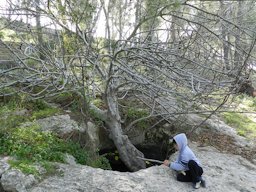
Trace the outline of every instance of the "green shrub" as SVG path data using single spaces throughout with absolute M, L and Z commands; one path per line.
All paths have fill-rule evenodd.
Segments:
M 75 93 L 66 92 L 55 96 L 53 99 L 54 102 L 59 104 L 64 107 L 65 105 L 65 107 L 69 107 L 70 110 L 74 112 L 80 111 L 81 102 L 79 96 Z
M 12 167 L 18 169 L 24 173 L 27 174 L 32 174 L 36 176 L 39 176 L 39 172 L 35 165 L 31 164 L 31 162 L 27 160 L 9 160 L 8 162 L 11 166 Z
M 61 93 L 54 97 L 53 100 L 54 102 L 58 103 L 62 104 L 60 103 L 65 103 L 65 104 L 70 102 L 74 100 L 74 96 L 73 94 L 68 92 L 68 94 L 66 91 L 65 93 Z
M 92 161 L 89 156 L 87 151 L 80 147 L 80 145 L 71 141 L 66 141 L 49 132 L 40 132 L 38 126 L 34 125 L 32 126 L 23 128 L 19 128 L 3 131 L 0 132 L 0 154 L 3 154 L 11 156 L 16 157 L 17 161 L 11 163 L 15 167 L 19 168 L 26 173 L 36 173 L 36 168 L 32 165 L 37 162 L 44 167 L 46 166 L 45 162 L 64 162 L 64 158 L 66 153 L 70 154 L 75 157 L 77 162 L 81 164 L 87 165 L 91 165 L 97 167 L 109 169 L 109 164 L 106 158 L 99 156 Z
M 90 158 L 88 162 L 88 165 L 95 168 L 101 168 L 107 170 L 111 170 L 111 167 L 109 161 L 106 157 L 102 155 L 103 156 L 96 156 L 96 158 Z
M 256 110 L 256 97 L 254 98 L 253 98 L 249 106 L 250 108 L 251 106 L 254 110 L 255 112 Z
M 144 118 L 142 117 L 147 117 L 149 114 L 147 110 L 141 109 L 139 107 L 139 109 L 131 107 L 131 108 L 128 109 L 125 113 L 126 117 L 128 122 L 131 122 L 137 119 Z M 149 119 L 143 119 L 145 120 L 138 121 L 136 125 L 136 127 L 143 128 L 141 129 L 145 129 L 150 126 L 150 122 Z
M 13 128 L 18 126 L 22 123 L 27 121 L 28 119 L 28 117 L 24 116 L 14 115 L 12 114 L 10 115 L 6 118 L 0 118 L 0 129 L 8 129 Z
M 32 115 L 32 119 L 40 119 L 52 116 L 59 113 L 60 111 L 59 109 L 55 108 L 49 108 L 42 110 L 33 112 Z
M 13 96 L 10 100 L 10 96 L 9 98 L 4 101 L 6 102 L 1 102 L 0 105 L 1 108 L 0 111 L 1 114 L 4 113 L 8 112 L 13 111 L 20 108 L 20 97 L 18 96 Z
M 6 132 L 5 133 L 5 138 L 9 138 L 6 141 L 5 139 L 1 141 L 4 151 L 9 155 L 17 157 L 19 159 L 24 159 L 32 161 L 36 161 L 52 159 L 51 155 L 53 143 L 54 145 L 57 141 L 55 137 L 51 134 L 47 132 L 42 132 L 38 131 L 38 127 L 34 125 L 30 127 L 20 128 L 13 129 Z M 59 157 L 55 160 L 60 160 L 63 158 Z
M 56 166 L 54 163 L 46 161 L 43 161 L 38 164 L 39 163 L 35 162 L 34 163 L 30 161 L 22 159 L 23 160 L 9 160 L 8 162 L 11 166 L 12 167 L 18 169 L 24 173 L 26 174 L 30 174 L 34 175 L 40 179 L 41 178 L 51 175 L 56 175 L 57 172 L 58 174 L 58 169 L 57 171 Z M 44 170 L 41 169 L 42 168 L 44 168 Z M 39 171 L 40 169 L 42 170 L 40 171 Z
M 101 108 L 104 106 L 104 103 L 101 99 L 97 98 L 98 99 L 94 99 L 92 102 L 96 107 Z
M 226 123 L 236 128 L 239 135 L 251 138 L 252 137 L 256 137 L 256 123 L 254 122 L 249 118 L 243 115 L 238 113 L 233 113 L 227 112 L 223 114 L 224 120 Z
M 39 62 L 38 61 L 34 59 L 29 58 L 25 61 L 26 63 L 29 67 L 35 67 Z
M 54 108 L 50 106 L 45 102 L 41 100 L 35 100 L 29 101 L 31 100 L 25 100 L 24 98 L 20 97 L 15 97 L 16 100 L 12 99 L 8 101 L 8 102 L 4 104 L 2 103 L 0 107 L 0 116 L 1 114 L 0 121 L 0 127 L 13 128 L 19 126 L 20 123 L 28 121 L 32 121 L 36 119 L 40 119 L 55 115 L 56 114 L 60 113 L 60 111 L 58 108 Z M 25 109 L 30 112 L 26 113 L 28 114 L 22 115 L 17 115 L 16 116 L 15 111 L 19 111 Z M 6 116 L 5 120 L 1 117 Z
M 37 164 L 42 166 L 46 169 L 47 173 L 56 171 L 50 162 L 64 162 L 65 154 L 67 153 L 75 157 L 76 161 L 81 164 L 108 169 L 110 169 L 110 165 L 108 161 L 104 156 L 100 156 L 96 153 L 90 153 L 84 149 L 77 143 L 70 141 L 63 140 L 56 135 L 50 132 L 42 132 L 36 124 L 29 127 L 20 127 L 20 123 L 30 122 L 34 120 L 54 115 L 55 113 L 59 113 L 60 110 L 49 106 L 48 104 L 41 100 L 31 101 L 27 100 L 24 96 L 18 96 L 7 101 L 9 102 L 0 104 L 0 155 L 2 154 L 15 157 L 15 160 L 9 162 L 11 165 L 26 173 L 38 175 Z M 19 115 L 16 111 L 20 111 L 27 108 L 27 113 Z
M 94 110 L 89 109 L 89 114 L 90 116 L 93 120 L 95 124 L 99 127 L 103 126 L 103 121 L 102 120 Z
M 31 110 L 36 111 L 44 110 L 50 108 L 51 108 L 45 101 L 41 100 L 35 100 L 31 101 L 28 101 L 26 104 L 26 106 L 30 108 Z

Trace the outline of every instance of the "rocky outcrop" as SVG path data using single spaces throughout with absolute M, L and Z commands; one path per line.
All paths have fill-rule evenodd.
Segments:
M 66 138 L 70 138 L 76 141 L 78 141 L 84 146 L 88 147 L 93 151 L 106 149 L 110 149 L 115 147 L 113 141 L 109 137 L 107 131 L 103 128 L 98 126 L 91 122 L 87 122 L 87 124 L 83 123 L 79 124 L 75 121 L 67 114 L 63 115 L 58 115 L 37 120 L 36 122 L 40 127 L 42 131 L 51 131 L 58 134 L 61 137 Z M 143 142 L 145 138 L 143 130 L 133 129 L 135 130 L 130 131 L 126 133 L 131 141 L 134 145 L 139 144 Z M 23 127 L 29 126 L 33 123 L 24 123 Z
M 61 137 L 75 140 L 76 142 L 78 141 L 84 146 L 88 146 L 92 149 L 90 150 L 95 150 L 99 148 L 100 144 L 99 132 L 99 128 L 89 121 L 87 125 L 81 124 L 83 125 L 79 125 L 77 122 L 70 118 L 71 117 L 67 114 L 63 115 L 58 115 L 41 119 L 37 120 L 36 122 L 39 126 L 42 131 L 49 131 L 53 132 L 57 134 Z M 33 123 L 25 123 L 24 122 L 23 127 L 29 126 Z
M 231 136 L 234 140 L 237 145 L 241 147 L 254 147 L 255 145 L 254 140 L 249 140 L 244 137 L 238 135 L 236 130 L 232 127 L 228 125 L 217 117 L 213 115 L 212 117 L 208 119 L 201 125 L 197 131 L 200 133 L 201 130 L 206 129 L 211 130 L 211 132 L 216 132 Z M 187 116 L 187 123 L 193 126 L 200 124 L 202 121 L 203 123 L 204 118 L 194 114 L 190 114 L 188 115 Z
M 182 111 L 182 107 L 178 106 L 178 103 L 175 98 L 171 97 L 165 98 L 167 97 L 162 97 L 157 99 L 157 101 L 161 107 L 157 108 L 159 114 L 163 114 L 168 113 L 170 114 L 167 119 L 167 122 L 164 128 L 166 133 L 170 135 L 172 134 L 174 129 L 172 126 L 176 127 L 180 127 L 179 128 L 178 132 L 190 132 L 192 128 L 195 133 L 199 134 L 202 132 L 200 131 L 205 131 L 205 129 L 208 133 L 210 129 L 211 132 L 219 132 L 217 133 L 228 135 L 232 137 L 238 146 L 245 147 L 255 147 L 256 141 L 256 139 L 250 141 L 244 137 L 238 135 L 236 130 L 221 120 L 219 116 L 213 115 L 205 121 L 205 117 L 199 115 L 195 113 L 185 113 Z M 203 111 L 206 109 L 202 108 L 201 110 Z M 181 114 L 178 113 L 181 112 Z
M 194 191 L 190 183 L 181 183 L 175 180 L 175 172 L 164 166 L 156 166 L 141 170 L 133 173 L 102 170 L 76 164 L 69 165 L 65 164 L 58 164 L 59 170 L 62 174 L 48 177 L 36 185 L 31 186 L 31 183 L 24 185 L 29 182 L 19 182 L 24 184 L 23 188 L 14 183 L 14 187 L 10 187 L 10 184 L 6 185 L 6 182 L 3 182 L 3 178 L 7 178 L 11 169 L 3 172 L 1 180 L 4 190 L 8 191 L 47 192 L 95 192 L 97 191 L 106 192 L 169 192 Z M 190 146 L 195 152 L 203 165 L 204 169 L 204 177 L 207 183 L 207 189 L 201 188 L 197 190 L 198 192 L 202 191 L 213 192 L 225 192 L 229 191 L 236 192 L 252 192 L 256 191 L 256 166 L 240 156 L 228 154 L 224 154 L 211 147 L 197 147 L 194 143 Z M 175 160 L 176 153 L 170 157 Z M 13 174 L 11 178 L 14 182 L 15 180 Z M 24 179 L 27 177 L 19 177 Z
M 69 115 L 57 115 L 59 116 L 54 116 L 42 119 L 39 119 L 37 122 L 40 126 L 43 131 L 52 131 L 57 133 L 61 135 L 64 135 L 70 133 L 74 131 L 84 132 L 85 130 L 84 128 L 79 126 L 76 121 L 72 120 Z

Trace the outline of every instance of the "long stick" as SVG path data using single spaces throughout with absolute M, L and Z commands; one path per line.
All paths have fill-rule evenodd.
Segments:
M 153 162 L 163 164 L 163 161 L 162 161 L 151 159 L 139 157 L 137 156 L 138 159 L 141 159 L 145 161 Z
M 141 159 L 145 161 L 154 162 L 158 163 L 163 164 L 163 161 L 162 161 L 151 159 L 139 157 L 138 156 L 135 158 Z M 183 171 L 177 171 L 179 172 L 185 176 L 186 175 L 185 171 L 181 170 Z

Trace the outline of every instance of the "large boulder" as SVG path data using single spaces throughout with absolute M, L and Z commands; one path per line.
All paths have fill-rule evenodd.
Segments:
M 69 115 L 67 114 L 63 114 L 65 115 L 58 115 L 45 118 L 37 120 L 36 122 L 39 126 L 42 131 L 50 131 L 55 133 L 59 135 L 60 137 L 65 138 L 71 139 L 75 141 L 79 141 L 82 146 L 90 146 L 88 147 L 92 149 L 90 150 L 96 151 L 101 145 L 99 136 L 99 132 L 100 132 L 99 128 L 92 123 L 88 121 L 87 125 L 83 124 L 78 124 L 75 120 L 71 119 Z M 24 123 L 22 126 L 24 127 L 29 126 L 33 123 L 28 122 L 30 123 Z
M 107 131 L 103 128 L 94 124 L 94 123 L 90 122 L 78 124 L 75 120 L 71 119 L 69 115 L 65 114 L 66 115 L 58 115 L 45 118 L 37 120 L 36 122 L 40 127 L 42 131 L 51 131 L 57 133 L 61 137 L 66 138 L 70 138 L 76 141 L 79 141 L 81 145 L 86 146 L 94 151 L 108 149 L 115 148 L 113 141 L 109 137 Z M 129 137 L 134 145 L 141 144 L 144 140 L 144 134 L 143 129 L 139 131 L 135 129 L 127 133 L 125 132 Z M 29 126 L 33 123 L 24 123 L 23 127 Z
M 171 191 L 175 192 L 188 191 L 194 191 L 190 183 L 183 183 L 176 181 L 175 172 L 164 166 L 156 166 L 141 170 L 135 173 L 111 171 L 92 168 L 87 166 L 77 165 L 58 164 L 59 169 L 61 170 L 62 174 L 48 177 L 36 185 L 26 189 L 29 192 L 82 192 L 80 191 L 88 192 L 129 192 L 167 192 Z M 256 191 L 256 166 L 240 156 L 222 153 L 211 147 L 197 147 L 194 143 L 191 147 L 195 152 L 202 163 L 204 168 L 204 177 L 207 183 L 207 189 L 201 188 L 197 190 L 198 192 L 202 191 L 215 192 L 225 192 L 229 191 L 236 192 L 252 192 Z M 176 153 L 170 158 L 175 159 Z
M 65 114 L 66 115 L 59 115 L 46 118 L 37 120 L 37 122 L 40 126 L 43 131 L 52 131 L 57 133 L 62 136 L 65 135 L 75 132 L 75 131 L 84 132 L 85 130 L 84 128 L 79 126 L 76 121 L 72 120 L 69 115 Z

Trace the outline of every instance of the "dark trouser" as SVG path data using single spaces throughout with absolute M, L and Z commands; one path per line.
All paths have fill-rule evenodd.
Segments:
M 180 172 L 177 176 L 177 180 L 183 182 L 191 182 L 195 183 L 201 180 L 201 175 L 203 174 L 203 170 L 202 167 L 199 166 L 194 160 L 190 160 L 188 163 L 188 166 L 189 170 L 184 172 L 187 174 L 185 175 L 184 175 L 181 173 Z

